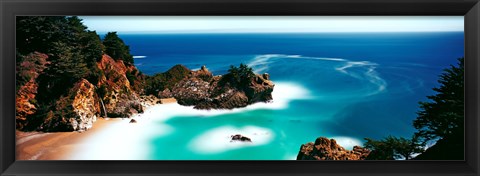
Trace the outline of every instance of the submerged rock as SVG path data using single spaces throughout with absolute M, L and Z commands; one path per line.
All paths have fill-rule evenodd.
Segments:
M 311 142 L 301 145 L 300 150 L 297 156 L 297 160 L 365 160 L 370 153 L 368 149 L 363 148 L 359 146 L 354 146 L 352 151 L 345 149 L 341 146 L 336 143 L 336 140 L 323 137 L 320 137 L 316 139 L 315 143 Z

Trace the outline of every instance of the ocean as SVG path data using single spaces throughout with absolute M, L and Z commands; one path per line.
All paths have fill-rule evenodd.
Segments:
M 245 108 L 231 110 L 196 110 L 178 105 L 162 105 L 149 109 L 142 118 L 152 119 L 143 131 L 152 131 L 143 137 L 144 150 L 141 159 L 158 160 L 288 160 L 295 159 L 301 145 L 322 136 L 335 139 L 347 149 L 352 149 L 353 145 L 362 145 L 365 138 L 380 139 L 389 135 L 404 137 L 409 137 L 416 131 L 411 124 L 420 108 L 418 102 L 427 100 L 426 96 L 434 94 L 433 88 L 440 85 L 436 81 L 444 68 L 457 64 L 457 58 L 464 56 L 464 32 L 423 32 L 419 33 L 307 33 L 243 34 L 119 34 L 126 44 L 130 46 L 131 52 L 135 57 L 135 64 L 139 70 L 148 75 L 164 72 L 176 64 L 182 64 L 191 69 L 199 69 L 203 64 L 215 75 L 226 73 L 230 65 L 248 64 L 257 73 L 268 73 L 275 84 L 272 103 L 258 103 Z M 251 138 L 253 143 L 230 142 L 230 135 L 241 134 Z

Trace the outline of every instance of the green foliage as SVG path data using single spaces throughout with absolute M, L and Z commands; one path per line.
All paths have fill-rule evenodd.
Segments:
M 441 138 L 445 138 L 453 136 L 463 138 L 464 124 L 464 58 L 459 58 L 457 67 L 452 65 L 441 74 L 439 79 L 440 87 L 432 89 L 438 94 L 426 97 L 431 101 L 425 102 L 420 102 L 420 110 L 418 113 L 418 117 L 414 120 L 413 125 L 419 131 L 415 134 L 426 141 L 435 140 Z
M 238 85 L 245 86 L 249 84 L 252 78 L 254 78 L 255 75 L 252 68 L 242 63 L 241 63 L 239 67 L 236 67 L 232 65 L 231 64 L 230 68 L 225 76 L 226 79 L 229 79 L 230 83 L 231 83 L 234 85 Z
M 131 86 L 132 85 L 133 86 L 136 79 L 135 75 L 133 75 L 135 74 L 129 71 L 127 71 L 126 74 L 126 76 Z
M 400 138 L 389 136 L 381 140 L 376 140 L 365 138 L 367 142 L 364 144 L 365 148 L 366 148 L 372 151 L 366 159 L 369 160 L 391 160 L 398 159 L 402 158 L 407 160 L 411 159 L 413 154 L 415 154 L 423 152 L 423 143 L 419 142 L 417 137 L 413 137 L 412 139 L 408 139 L 401 137 Z
M 99 36 L 93 31 L 88 31 L 86 26 L 83 25 L 81 19 L 75 16 L 68 17 L 62 16 L 24 16 L 16 18 L 17 55 L 26 55 L 30 53 L 37 52 L 48 54 L 48 60 L 51 64 L 39 78 L 40 86 L 38 91 L 45 95 L 39 97 L 47 100 L 56 99 L 77 81 L 81 78 L 86 77 L 90 80 L 95 80 L 94 76 L 98 76 L 95 62 L 102 56 L 102 45 Z
M 69 33 L 68 26 L 67 18 L 60 16 L 17 16 L 16 19 L 16 44 L 17 52 L 24 54 L 35 52 L 35 51 L 48 54 L 56 52 L 50 48 L 53 42 L 67 42 L 68 40 L 66 33 Z
M 176 65 L 170 69 L 166 72 L 157 74 L 146 79 L 146 86 L 145 88 L 147 96 L 149 94 L 157 95 L 159 91 L 162 91 L 168 88 L 168 89 L 172 89 L 174 85 L 184 78 L 187 77 L 190 72 L 190 70 L 184 66 L 182 65 Z
M 130 53 L 130 51 L 129 46 L 124 43 L 122 39 L 120 39 L 116 33 L 117 32 L 110 32 L 105 35 L 103 42 L 104 47 L 105 45 L 105 53 L 117 60 L 123 60 L 125 64 L 133 64 L 134 62 L 133 56 Z

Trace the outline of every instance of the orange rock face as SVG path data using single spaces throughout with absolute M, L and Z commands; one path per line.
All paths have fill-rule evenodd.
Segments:
M 35 98 L 37 91 L 38 86 L 36 82 L 32 80 L 28 82 L 23 86 L 21 86 L 17 92 L 16 101 L 16 120 L 17 128 L 21 129 L 27 122 L 27 116 L 31 115 L 35 113 L 37 109 L 35 105 L 31 102 L 35 100 Z
M 108 114 L 113 117 L 125 117 L 129 115 L 143 111 L 143 109 L 139 102 L 140 100 L 139 93 L 143 92 L 144 78 L 142 74 L 137 70 L 135 66 L 131 65 L 127 65 L 121 60 L 115 60 L 107 55 L 103 55 L 102 59 L 96 63 L 98 67 L 104 74 L 98 82 L 97 87 L 101 88 L 102 87 L 106 89 L 106 91 L 102 98 L 104 100 L 105 107 Z
M 320 137 L 316 139 L 315 143 L 311 142 L 306 144 L 302 144 L 300 148 L 299 154 L 297 156 L 297 160 L 364 160 L 371 152 L 367 149 L 363 148 L 359 146 L 354 146 L 352 150 L 345 150 L 342 146 L 338 145 L 334 139 L 329 139 L 324 137 Z
M 62 96 L 58 101 L 57 99 L 55 110 L 55 116 L 53 110 L 47 117 L 41 128 L 47 131 L 83 131 L 92 128 L 93 124 L 97 119 L 97 115 L 99 111 L 99 103 L 97 100 L 97 98 L 94 85 L 89 82 L 85 79 L 80 79 L 69 92 L 67 96 Z
M 24 60 L 17 69 L 20 75 L 31 78 L 25 84 L 20 86 L 17 90 L 16 99 L 16 129 L 23 129 L 24 126 L 27 125 L 29 116 L 34 114 L 37 110 L 35 97 L 36 97 L 38 86 L 36 79 L 39 75 L 45 69 L 47 64 L 50 64 L 45 60 L 49 57 L 45 54 L 36 52 L 32 54 L 24 57 Z

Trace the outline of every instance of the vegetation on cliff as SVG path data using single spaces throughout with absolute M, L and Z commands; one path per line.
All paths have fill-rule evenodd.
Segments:
M 133 85 L 144 80 L 143 76 L 133 65 L 133 59 L 129 53 L 129 49 L 115 33 L 108 33 L 103 42 L 95 31 L 89 31 L 79 18 L 75 16 L 18 16 L 16 20 L 16 36 L 17 40 L 16 51 L 16 71 L 17 81 L 16 112 L 17 110 L 16 121 L 17 129 L 24 130 L 62 131 L 81 130 L 87 130 L 96 117 L 101 115 L 99 101 L 116 99 L 110 102 L 124 102 L 122 98 L 131 100 L 138 99 L 136 94 L 142 91 L 141 83 L 138 87 Z M 102 67 L 101 61 L 106 62 L 106 54 L 111 54 L 121 62 L 109 62 L 110 66 Z M 105 103 L 105 106 L 115 106 L 118 104 Z M 109 113 L 115 112 L 111 108 Z
M 164 90 L 167 89 L 171 90 L 175 84 L 179 82 L 181 80 L 187 77 L 190 72 L 188 68 L 184 66 L 179 64 L 174 66 L 167 71 L 163 73 L 159 73 L 147 78 L 146 81 L 146 86 L 145 90 L 147 94 L 158 95 L 159 92 Z
M 105 36 L 103 40 L 103 44 L 105 47 L 105 53 L 113 58 L 120 60 L 122 60 L 126 64 L 133 64 L 134 62 L 133 56 L 130 54 L 130 50 L 128 45 L 125 44 L 121 38 L 120 39 L 116 33 L 117 32 L 110 32 L 105 35 Z
M 204 66 L 199 70 L 195 71 L 191 71 L 189 75 L 173 86 L 171 91 L 170 96 L 176 98 L 179 104 L 184 105 L 193 106 L 197 109 L 230 109 L 242 107 L 258 102 L 267 102 L 272 100 L 272 95 L 274 84 L 269 78 L 268 74 L 260 75 L 254 74 L 251 67 L 241 64 L 239 68 L 232 66 L 228 73 L 224 75 L 213 76 L 211 72 Z M 168 96 L 168 93 L 162 92 L 162 96 Z

